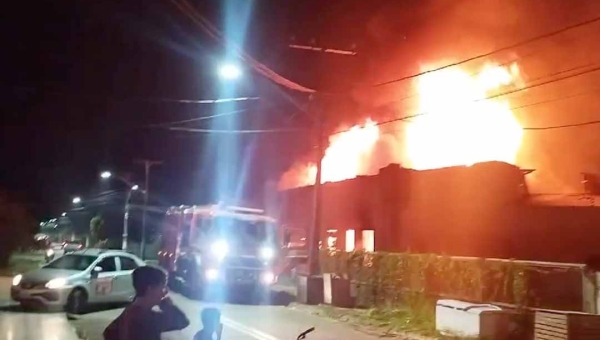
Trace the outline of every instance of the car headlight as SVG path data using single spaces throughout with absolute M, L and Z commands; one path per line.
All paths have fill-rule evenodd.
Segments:
M 67 283 L 67 279 L 63 278 L 57 278 L 51 280 L 46 283 L 45 287 L 51 289 L 55 289 L 64 287 Z
M 276 278 L 273 272 L 265 272 L 261 274 L 261 282 L 266 285 L 270 285 L 274 283 Z
M 46 252 L 46 256 L 49 257 L 54 255 L 54 251 L 52 249 L 48 249 Z
M 227 254 L 229 250 L 228 248 L 228 244 L 224 241 L 216 241 L 216 242 L 212 244 L 211 249 L 212 253 L 220 260 L 224 258 Z
M 21 274 L 17 274 L 19 275 L 14 276 L 12 280 L 12 285 L 15 286 L 19 285 L 22 279 L 22 275 Z
M 213 281 L 219 278 L 219 271 L 216 269 L 207 269 L 205 272 L 205 276 L 208 281 Z
M 273 258 L 274 254 L 275 253 L 273 248 L 269 247 L 264 247 L 260 249 L 260 255 L 262 259 L 269 260 L 272 258 Z

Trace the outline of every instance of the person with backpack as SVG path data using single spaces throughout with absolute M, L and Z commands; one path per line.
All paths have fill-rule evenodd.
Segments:
M 144 266 L 133 270 L 133 284 L 136 294 L 134 301 L 106 328 L 103 334 L 105 340 L 160 340 L 161 333 L 185 329 L 190 323 L 184 312 L 177 307 L 168 296 L 167 281 L 167 274 L 161 269 L 150 266 Z M 159 307 L 159 311 L 153 310 L 155 306 Z

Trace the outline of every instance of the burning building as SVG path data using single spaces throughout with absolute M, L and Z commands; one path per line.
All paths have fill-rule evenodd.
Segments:
M 326 183 L 322 187 L 323 195 L 321 239 L 324 247 L 327 239 L 335 239 L 336 248 L 350 250 L 355 248 L 380 251 L 429 253 L 496 258 L 515 258 L 531 260 L 583 263 L 596 254 L 595 241 L 600 234 L 600 201 L 597 196 L 583 195 L 562 196 L 529 194 L 526 183 L 526 174 L 530 172 L 504 162 L 485 162 L 472 165 L 420 171 L 392 165 L 382 169 L 377 175 L 356 177 L 345 181 Z M 312 224 L 314 185 L 280 191 L 278 211 L 280 221 L 286 228 L 303 231 L 306 236 Z
M 508 258 L 571 262 L 582 262 L 594 253 L 593 245 L 600 220 L 600 210 L 591 205 L 550 204 L 541 196 L 531 195 L 527 187 L 526 172 L 515 166 L 523 135 L 523 129 L 513 114 L 510 103 L 499 91 L 522 87 L 518 64 L 498 65 L 487 63 L 474 74 L 456 67 L 425 74 L 417 80 L 415 97 L 418 102 L 418 111 L 407 114 L 400 129 L 391 131 L 384 125 L 368 118 L 365 123 L 332 135 L 322 161 L 322 244 L 348 250 L 358 248 L 400 252 L 407 251 L 465 256 Z M 279 206 L 271 208 L 285 227 L 304 231 L 305 237 L 313 221 L 313 186 L 317 166 L 310 164 L 295 164 L 279 181 Z

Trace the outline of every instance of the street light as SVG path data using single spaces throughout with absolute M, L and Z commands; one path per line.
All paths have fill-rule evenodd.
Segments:
M 237 65 L 228 63 L 229 64 L 224 64 L 219 67 L 218 72 L 218 73 L 221 78 L 231 80 L 240 78 L 242 74 L 241 70 Z
M 135 191 L 139 190 L 139 187 L 136 183 L 129 188 L 125 203 L 124 216 L 123 224 L 122 245 L 122 250 L 127 251 L 128 235 L 128 221 L 130 206 L 129 201 L 130 203 L 131 196 L 133 191 Z
M 109 179 L 114 178 L 122 182 L 127 185 L 128 189 L 127 196 L 125 202 L 123 223 L 122 246 L 122 250 L 127 251 L 128 231 L 128 221 L 130 206 L 129 202 L 131 198 L 132 192 L 139 190 L 139 186 L 130 182 L 126 179 L 118 175 L 114 175 L 109 171 L 104 171 L 99 175 L 103 179 Z
M 60 215 L 63 217 L 64 217 L 68 214 L 65 212 L 64 212 Z
M 80 201 L 82 201 L 80 197 L 75 197 L 72 199 L 72 203 L 74 204 L 78 204 L 82 202 Z

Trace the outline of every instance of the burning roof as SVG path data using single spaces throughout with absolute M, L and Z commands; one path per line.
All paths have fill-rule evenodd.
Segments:
M 408 115 L 411 119 L 405 119 L 400 129 L 393 129 L 369 117 L 361 124 L 331 135 L 322 160 L 322 182 L 336 182 L 364 175 L 374 175 L 381 168 L 393 163 L 399 163 L 409 168 L 424 170 L 463 165 L 472 165 L 479 162 L 498 161 L 514 164 L 521 142 L 523 131 L 511 110 L 509 101 L 498 96 L 494 99 L 495 91 L 503 88 L 520 86 L 520 71 L 516 62 L 509 65 L 487 64 L 473 74 L 457 66 L 426 74 L 418 79 L 416 94 L 408 97 L 415 97 L 418 101 L 417 111 Z M 316 169 L 315 163 L 302 164 L 297 163 L 281 177 L 279 188 L 286 189 L 314 184 Z

